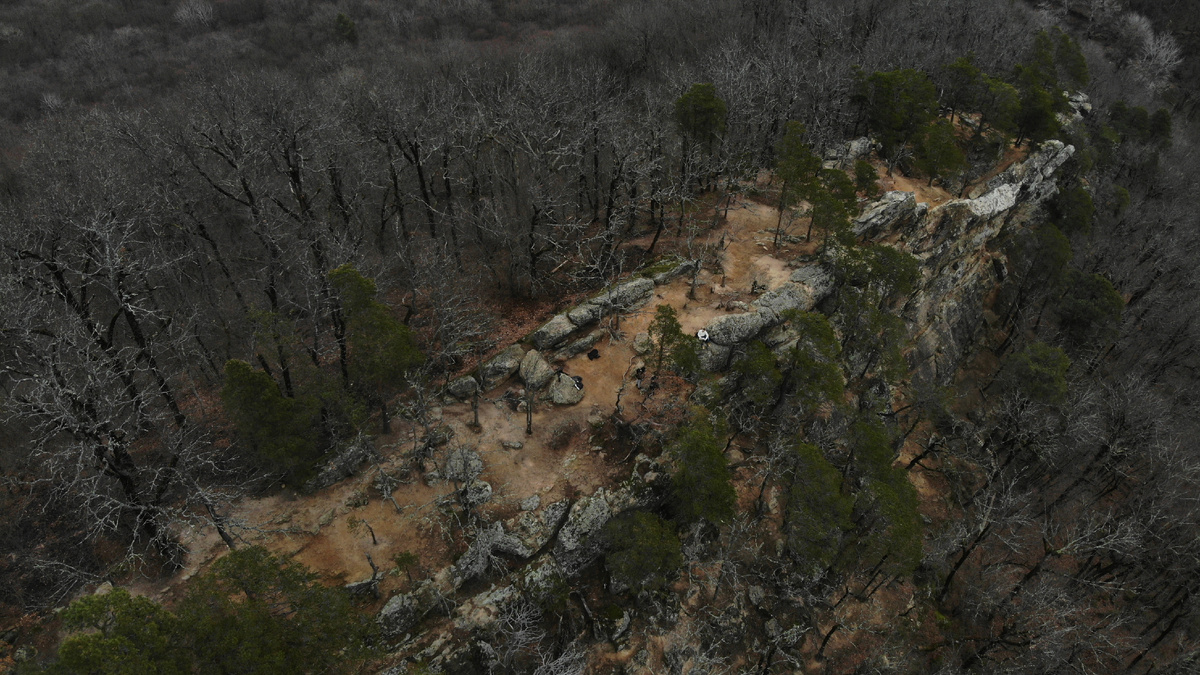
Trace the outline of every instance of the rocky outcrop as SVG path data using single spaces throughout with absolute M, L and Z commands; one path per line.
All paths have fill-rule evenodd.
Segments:
M 609 520 L 616 515 L 630 509 L 648 508 L 658 503 L 668 481 L 666 473 L 654 470 L 658 466 L 640 455 L 634 466 L 646 466 L 646 472 L 639 474 L 635 468 L 633 476 L 616 490 L 598 489 L 592 496 L 579 499 L 571 508 L 566 522 L 559 531 L 552 552 L 554 559 L 565 576 L 575 576 L 598 557 L 603 549 L 602 530 Z
M 653 280 L 645 278 L 638 278 L 618 284 L 568 311 L 567 316 L 572 323 L 580 327 L 586 326 L 599 320 L 602 316 L 631 309 L 639 305 L 652 295 L 655 284 Z
M 735 348 L 760 336 L 765 332 L 783 322 L 790 311 L 810 311 L 832 292 L 834 283 L 832 275 L 826 266 L 816 263 L 804 264 L 793 272 L 788 281 L 762 295 L 749 306 L 751 311 L 720 316 L 710 321 L 705 330 L 709 333 L 709 342 L 701 348 L 699 355 L 701 367 L 711 372 L 721 371 L 728 366 Z
M 480 366 L 478 370 L 483 390 L 489 390 L 507 379 L 517 371 L 525 355 L 525 350 L 519 345 L 513 344 Z
M 528 339 L 534 348 L 545 351 L 561 346 L 574 333 L 599 321 L 602 317 L 617 313 L 626 312 L 641 306 L 652 297 L 655 286 L 667 283 L 676 278 L 695 269 L 698 263 L 694 261 L 671 260 L 657 265 L 646 272 L 646 276 L 632 279 L 616 284 L 593 297 L 553 317 L 531 334 Z M 555 357 L 569 358 L 591 348 L 592 344 L 585 343 L 590 337 L 574 342 Z
M 522 544 L 532 551 L 538 551 L 548 543 L 558 527 L 563 524 L 563 520 L 571 506 L 571 502 L 565 499 L 552 503 L 539 510 L 537 506 L 523 512 L 509 521 L 509 526 L 513 535 L 519 538 Z
M 564 361 L 577 355 L 591 350 L 599 340 L 601 336 L 601 331 L 593 331 L 593 332 L 568 344 L 556 353 L 553 358 L 557 362 Z
M 914 192 L 892 191 L 886 193 L 878 200 L 866 208 L 862 214 L 852 221 L 852 232 L 859 237 L 873 237 L 885 231 L 890 231 L 913 224 L 927 213 L 927 204 L 917 204 Z
M 662 285 L 668 283 L 681 276 L 694 272 L 699 266 L 699 261 L 695 260 L 688 261 L 674 260 L 670 266 L 665 269 L 655 269 L 647 275 L 653 281 L 655 285 Z
M 833 148 L 827 151 L 824 157 L 823 167 L 827 169 L 837 169 L 848 172 L 853 171 L 854 163 L 858 160 L 868 157 L 875 148 L 875 142 L 865 136 L 847 142 L 841 146 Z
M 497 556 L 502 554 L 524 558 L 529 557 L 532 552 L 516 537 L 505 532 L 501 523 L 496 522 L 479 530 L 467 551 L 462 555 L 454 566 L 452 576 L 454 587 L 459 587 L 468 580 L 482 576 L 490 567 Z
M 391 637 L 399 636 L 410 631 L 420 619 L 421 612 L 414 594 L 402 594 L 391 597 L 378 614 L 377 619 L 385 635 Z
M 599 555 L 602 550 L 601 530 L 614 514 L 606 498 L 607 490 L 601 488 L 590 497 L 579 500 L 571 509 L 567 522 L 558 533 L 558 537 L 553 549 L 553 555 L 559 566 L 567 576 L 572 576 L 580 571 Z
M 706 328 L 708 332 L 712 343 L 724 346 L 733 346 L 753 339 L 766 326 L 767 321 L 758 311 L 746 313 L 725 315 L 713 319 Z
M 305 492 L 312 492 L 329 487 L 353 475 L 362 466 L 370 460 L 378 457 L 375 447 L 370 438 L 364 435 L 359 435 L 344 449 L 336 454 L 331 460 L 326 463 L 319 473 L 304 486 Z

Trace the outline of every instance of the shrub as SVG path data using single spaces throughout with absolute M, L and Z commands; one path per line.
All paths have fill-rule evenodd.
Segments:
M 608 552 L 605 557 L 605 565 L 613 579 L 627 586 L 634 592 L 650 591 L 665 588 L 672 580 L 676 571 L 683 563 L 680 541 L 670 523 L 653 514 L 645 512 L 628 512 L 609 521 L 604 530 L 605 539 L 608 545 Z

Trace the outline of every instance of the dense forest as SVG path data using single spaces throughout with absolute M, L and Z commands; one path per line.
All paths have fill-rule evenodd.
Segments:
M 1194 381 L 1200 361 L 1200 292 L 1193 271 L 1200 246 L 1194 197 L 1200 61 L 1196 14 L 1187 2 L 915 0 L 559 0 L 407 2 L 296 0 L 13 0 L 0 4 L 0 478 L 0 668 L 23 673 L 275 672 L 1184 673 L 1200 668 L 1200 462 Z M 506 393 L 527 434 L 570 384 L 546 334 L 572 301 L 608 330 L 602 348 L 614 352 L 634 314 L 620 293 L 640 282 L 652 293 L 636 381 L 586 425 L 545 423 L 551 449 L 587 447 L 621 474 L 586 496 L 568 481 L 554 534 L 531 548 L 506 533 L 467 438 L 449 439 L 442 408 L 472 410 L 479 434 L 481 399 L 518 369 L 523 389 Z M 378 554 L 364 583 L 309 569 L 284 546 L 270 546 L 246 504 L 317 498 L 356 471 L 369 478 L 361 502 L 398 503 L 439 478 L 448 490 L 437 506 L 445 553 L 436 567 L 412 553 Z M 771 218 L 761 247 L 826 286 L 810 307 L 775 312 L 735 341 L 697 345 L 683 313 L 701 285 L 736 273 L 722 257 L 729 225 L 760 206 Z M 987 286 L 961 291 L 965 267 L 935 264 L 957 248 L 955 199 L 981 198 L 1013 175 L 1029 187 L 965 262 L 986 271 Z M 922 226 L 868 227 L 883 185 L 918 193 Z M 569 557 L 562 542 L 604 491 L 634 495 L 610 509 Z M 961 297 L 961 322 L 935 335 L 926 306 L 930 297 Z M 649 281 L 667 270 L 688 298 L 676 308 Z M 344 526 L 377 545 L 375 528 L 352 509 Z M 223 556 L 206 560 L 195 544 L 204 531 L 221 540 Z M 488 370 L 538 325 L 508 371 Z M 491 607 L 491 621 L 460 621 L 462 607 Z M 775 300 L 753 280 L 745 301 Z

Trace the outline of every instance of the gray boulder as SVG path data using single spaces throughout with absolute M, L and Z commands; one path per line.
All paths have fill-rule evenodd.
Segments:
M 393 595 L 378 614 L 377 619 L 385 635 L 392 637 L 399 636 L 410 631 L 416 624 L 420 617 L 418 603 L 413 594 Z
M 520 507 L 522 511 L 532 511 L 538 509 L 541 503 L 540 495 L 535 494 L 523 499 L 520 503 Z
M 754 338 L 767 324 L 767 319 L 758 312 L 734 314 L 717 317 L 709 323 L 706 329 L 710 337 L 710 342 L 726 346 L 733 346 Z
M 679 261 L 673 266 L 668 269 L 655 272 L 647 276 L 652 280 L 655 285 L 662 285 L 668 283 L 676 278 L 692 272 L 698 267 L 700 261 L 694 260 L 688 261 Z
M 453 584 L 456 588 L 462 585 L 465 581 L 482 576 L 491 566 L 497 555 L 503 554 L 526 558 L 532 554 L 518 538 L 505 532 L 502 523 L 496 522 L 489 527 L 481 528 L 466 553 L 463 554 L 453 568 Z
M 525 354 L 519 368 L 520 376 L 525 385 L 535 390 L 541 389 L 553 376 L 554 372 L 538 350 L 531 350 Z
M 557 314 L 530 335 L 531 342 L 536 349 L 545 350 L 555 347 L 564 341 L 578 327 L 564 314 Z
M 442 474 L 447 480 L 465 483 L 472 481 L 483 472 L 484 464 L 478 452 L 468 447 L 458 447 L 451 451 L 444 465 Z
M 446 388 L 446 393 L 451 396 L 460 400 L 465 400 L 469 398 L 479 390 L 479 384 L 473 376 L 468 375 L 456 379 L 449 383 Z
M 723 370 L 729 366 L 730 359 L 733 351 L 733 347 L 710 342 L 700 349 L 698 353 L 701 367 L 705 370 L 711 372 L 718 372 Z
M 557 405 L 573 405 L 579 403 L 583 398 L 584 392 L 576 384 L 573 378 L 563 373 L 558 373 L 551 380 L 544 398 Z
M 845 171 L 852 171 L 854 163 L 858 160 L 869 156 L 874 148 L 874 142 L 866 136 L 846 142 L 843 146 L 830 149 L 826 153 L 823 167 L 831 169 L 839 169 Z
M 517 371 L 520 366 L 525 353 L 521 346 L 515 344 L 510 346 L 479 367 L 482 390 L 489 390 L 505 380 Z
M 538 511 L 537 507 L 522 513 L 510 522 L 512 526 L 512 533 L 520 539 L 523 545 L 532 551 L 537 551 L 547 544 L 557 528 L 563 520 L 571 506 L 570 501 L 565 499 L 553 503 Z
M 633 347 L 636 354 L 645 356 L 653 349 L 653 344 L 647 332 L 639 332 L 634 336 Z
M 463 500 L 467 505 L 474 506 L 478 506 L 490 501 L 493 495 L 493 489 L 489 482 L 477 480 L 472 480 L 464 489 Z

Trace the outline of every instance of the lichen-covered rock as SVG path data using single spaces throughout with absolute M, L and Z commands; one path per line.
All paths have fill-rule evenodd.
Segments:
M 510 585 L 491 588 L 468 599 L 455 609 L 453 621 L 455 628 L 472 633 L 487 630 L 493 626 L 499 617 L 502 610 L 521 596 L 517 587 Z
M 603 545 L 601 534 L 603 527 L 614 514 L 606 499 L 607 493 L 604 488 L 600 488 L 592 496 L 581 499 L 572 506 L 567 521 L 559 532 L 553 550 L 553 555 L 566 577 L 574 576 L 595 559 L 601 552 Z
M 490 501 L 493 495 L 493 489 L 489 482 L 477 480 L 472 480 L 463 489 L 462 499 L 465 504 L 473 506 L 478 506 Z
M 472 481 L 482 473 L 484 466 L 481 456 L 474 449 L 467 447 L 458 447 L 451 451 L 444 464 L 442 474 L 448 480 L 465 483 Z
M 479 389 L 479 383 L 473 376 L 467 375 L 456 379 L 449 383 L 446 388 L 446 393 L 451 396 L 460 400 L 466 400 L 475 394 Z
M 526 353 L 519 367 L 519 374 L 526 386 L 536 390 L 540 389 L 554 376 L 554 371 L 542 356 L 540 352 L 535 349 Z
M 321 470 L 318 474 L 303 487 L 306 492 L 317 491 L 328 487 L 351 476 L 366 462 L 378 456 L 373 443 L 370 438 L 364 435 L 359 435 L 344 449 L 336 454 Z
M 564 314 L 557 314 L 530 335 L 530 341 L 535 348 L 541 350 L 548 350 L 562 343 L 578 327 Z
M 571 505 L 570 501 L 565 499 L 553 503 L 540 510 L 535 507 L 520 514 L 510 522 L 512 534 L 520 539 L 523 545 L 533 552 L 539 550 L 548 543 L 555 530 L 561 523 Z M 537 494 L 532 497 L 537 499 Z
M 565 601 L 570 588 L 566 583 L 561 569 L 552 556 L 545 556 L 538 563 L 527 566 L 521 575 L 521 585 L 528 597 L 532 600 L 544 606 L 558 604 Z
M 603 316 L 615 312 L 626 311 L 642 303 L 652 295 L 655 284 L 653 280 L 645 278 L 637 278 L 618 284 L 568 311 L 566 315 L 569 321 L 576 326 L 585 326 L 598 320 Z
M 754 338 L 767 324 L 766 318 L 758 312 L 748 312 L 750 313 L 733 314 L 720 316 L 712 320 L 706 328 L 710 338 L 711 343 L 727 346 L 734 346 Z
M 489 390 L 504 381 L 518 370 L 525 355 L 524 349 L 519 345 L 513 344 L 479 367 L 482 390 Z
M 857 236 L 873 237 L 882 232 L 895 230 L 913 223 L 925 214 L 927 206 L 916 202 L 915 193 L 904 191 L 891 191 L 886 193 L 866 209 L 863 213 L 852 221 L 852 231 Z
M 666 269 L 656 270 L 647 276 L 652 280 L 655 285 L 662 285 L 668 283 L 676 278 L 692 272 L 698 267 L 699 261 L 693 260 L 688 261 L 679 261 L 674 265 Z
M 557 405 L 573 405 L 579 403 L 583 398 L 583 390 L 577 386 L 573 378 L 563 373 L 558 373 L 551 380 L 544 398 Z
M 811 310 L 815 303 L 812 295 L 807 287 L 789 281 L 762 295 L 752 303 L 751 307 L 762 314 L 768 325 L 776 324 L 784 320 L 786 311 L 806 311 Z
M 926 281 L 908 303 L 914 348 L 907 356 L 916 380 L 949 384 L 961 361 L 986 328 L 984 298 L 1002 280 L 1003 264 L 989 246 L 1008 223 L 1028 218 L 1043 200 L 1058 190 L 1052 175 L 1074 153 L 1074 148 L 1057 141 L 1047 141 L 1024 162 L 1016 164 L 972 192 L 970 200 L 954 200 L 931 210 L 916 227 L 905 233 L 904 243 L 921 261 Z
M 404 594 L 394 596 L 388 600 L 377 616 L 377 620 L 386 636 L 395 637 L 410 631 L 420 618 L 420 611 L 415 594 Z
M 1041 144 L 1040 148 L 1024 161 L 1013 165 L 981 186 L 974 188 L 969 195 L 973 200 L 1006 185 L 1011 186 L 1010 190 L 1019 195 L 1020 201 L 1038 201 L 1054 194 L 1058 188 L 1052 178 L 1054 174 L 1074 153 L 1075 148 L 1054 139 Z
M 800 284 L 808 288 L 816 303 L 822 302 L 833 290 L 835 282 L 831 269 L 825 265 L 817 263 L 810 263 L 799 266 L 790 276 L 789 281 Z
M 454 566 L 452 574 L 454 588 L 459 587 L 468 580 L 481 576 L 487 571 L 498 554 L 504 554 L 525 558 L 532 554 L 518 538 L 505 532 L 501 523 L 495 522 L 489 527 L 480 528 L 467 551 L 463 554 Z
M 865 136 L 845 142 L 842 146 L 833 148 L 827 151 L 825 157 L 824 167 L 830 169 L 839 169 L 845 171 L 852 171 L 856 161 L 868 157 L 874 148 L 874 142 Z
M 524 499 L 520 503 L 520 507 L 522 511 L 532 511 L 539 508 L 541 501 L 540 495 L 534 494 Z

